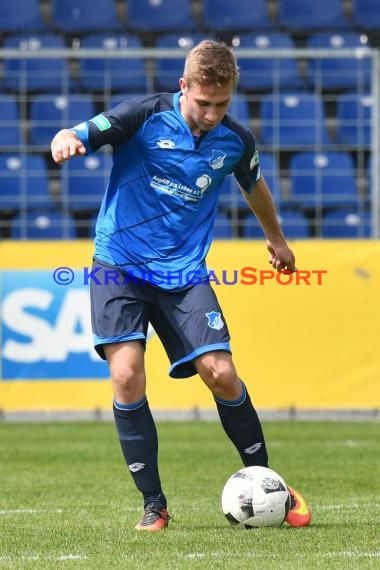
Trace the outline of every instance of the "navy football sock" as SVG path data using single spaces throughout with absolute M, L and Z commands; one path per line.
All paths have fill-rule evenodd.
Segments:
M 146 397 L 134 404 L 120 404 L 114 400 L 113 406 L 115 421 L 121 447 L 124 457 L 133 478 L 136 486 L 142 493 L 144 497 L 144 508 L 148 503 L 158 499 L 163 506 L 166 506 L 166 498 L 162 492 L 160 478 L 158 468 L 158 443 L 156 427 Z
M 242 459 L 244 466 L 251 466 L 256 465 L 268 467 L 268 456 L 264 437 L 260 421 L 250 399 L 249 395 L 243 382 L 242 383 L 242 394 L 237 400 L 229 401 L 214 397 L 221 422 L 224 429 L 227 435 L 235 446 Z

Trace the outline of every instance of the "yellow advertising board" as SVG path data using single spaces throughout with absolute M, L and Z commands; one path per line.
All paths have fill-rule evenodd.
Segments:
M 277 275 L 268 263 L 265 242 L 261 241 L 218 241 L 213 244 L 208 260 L 210 278 L 222 306 L 232 337 L 231 343 L 235 364 L 241 377 L 247 385 L 257 408 L 275 410 L 293 407 L 300 409 L 371 409 L 380 407 L 380 359 L 378 346 L 380 315 L 380 242 L 375 240 L 335 241 L 314 240 L 293 242 L 299 273 L 292 275 Z M 112 393 L 106 370 L 101 377 L 93 378 L 78 354 L 70 356 L 69 351 L 80 353 L 73 343 L 79 333 L 73 332 L 66 352 L 58 350 L 60 342 L 56 328 L 58 319 L 43 328 L 44 308 L 55 303 L 49 284 L 56 267 L 72 268 L 80 272 L 91 264 L 92 243 L 87 241 L 67 242 L 9 242 L 0 244 L 0 272 L 8 277 L 2 281 L 2 367 L 0 373 L 0 409 L 6 412 L 23 411 L 66 411 L 111 410 Z M 183 380 L 173 380 L 168 377 L 169 362 L 158 338 L 153 334 L 147 345 L 146 362 L 148 381 L 148 396 L 153 410 L 215 409 L 212 399 L 198 376 Z M 33 324 L 33 320 L 48 336 L 57 335 L 46 339 L 46 347 L 51 347 L 64 358 L 72 358 L 71 370 L 78 371 L 65 379 L 60 373 L 38 377 L 39 371 L 66 370 L 63 365 L 49 363 L 49 351 L 33 358 L 32 342 L 26 331 L 26 323 Z M 38 291 L 41 304 L 32 310 L 28 305 L 28 297 Z M 9 360 L 24 353 L 26 361 L 13 368 Z M 70 298 L 66 295 L 66 314 L 70 309 Z M 12 313 L 20 299 L 18 312 Z M 38 347 L 45 343 L 40 336 Z M 22 370 L 18 378 L 16 371 Z

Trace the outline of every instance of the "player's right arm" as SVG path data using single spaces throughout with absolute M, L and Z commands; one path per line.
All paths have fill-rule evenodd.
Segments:
M 60 164 L 74 156 L 81 156 L 86 155 L 87 151 L 83 143 L 77 135 L 76 133 L 69 129 L 61 129 L 54 137 L 51 144 L 52 159 L 58 164 Z
M 159 95 L 139 97 L 124 101 L 117 106 L 69 129 L 64 129 L 58 132 L 53 139 L 51 145 L 52 156 L 55 162 L 60 164 L 74 156 L 81 156 L 95 152 L 104 145 L 110 145 L 115 148 L 127 141 L 130 137 L 134 135 L 148 117 L 154 112 L 161 109 L 161 101 Z

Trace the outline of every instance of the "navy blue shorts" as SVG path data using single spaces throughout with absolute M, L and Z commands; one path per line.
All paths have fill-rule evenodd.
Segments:
M 103 345 L 109 343 L 141 340 L 145 346 L 149 322 L 162 342 L 171 364 L 169 375 L 174 378 L 184 378 L 197 374 L 192 360 L 205 353 L 216 350 L 224 350 L 230 352 L 230 337 L 227 325 L 215 294 L 209 283 L 196 284 L 182 291 L 166 291 L 153 286 L 148 281 L 140 281 L 136 278 L 125 280 L 122 271 L 94 260 L 93 269 L 97 268 L 96 279 L 90 281 L 92 324 L 95 349 L 101 357 L 105 359 Z M 110 280 L 106 273 L 113 269 L 118 277 Z

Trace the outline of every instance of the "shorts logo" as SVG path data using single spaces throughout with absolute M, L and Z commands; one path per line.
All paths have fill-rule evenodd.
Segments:
M 214 150 L 213 148 L 212 152 L 212 156 L 209 162 L 210 165 L 213 170 L 215 170 L 223 167 L 224 163 L 224 159 L 226 158 L 226 153 L 223 152 L 219 150 Z
M 209 312 L 204 315 L 208 318 L 208 326 L 213 329 L 218 330 L 222 329 L 224 325 L 224 323 L 219 312 L 213 311 Z

